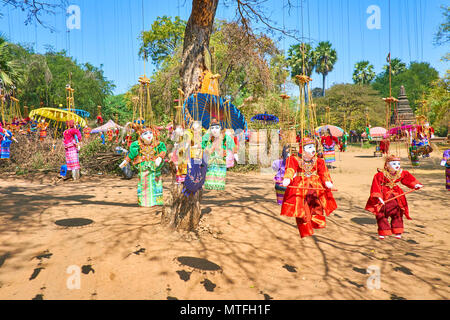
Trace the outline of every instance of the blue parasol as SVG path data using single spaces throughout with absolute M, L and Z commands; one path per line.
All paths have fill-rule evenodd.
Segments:
M 70 111 L 76 114 L 81 117 L 85 118 L 89 118 L 90 117 L 90 113 L 84 110 L 78 109 L 71 109 Z M 70 110 L 66 108 L 62 110 L 68 111 Z
M 204 93 L 198 93 L 195 95 L 191 95 L 185 102 L 183 111 L 185 120 L 189 122 L 190 118 L 196 121 L 201 121 L 204 128 L 209 130 L 210 121 L 212 117 L 216 117 L 220 122 L 223 128 L 230 127 L 235 130 L 240 129 L 247 130 L 247 123 L 244 116 L 237 107 L 232 104 L 227 102 L 221 97 Z M 231 123 L 226 124 L 224 113 L 225 110 L 229 110 L 231 121 Z M 219 115 L 215 114 L 217 108 L 217 104 L 219 104 Z M 190 117 L 185 111 L 186 109 L 189 111 Z
M 277 123 L 279 122 L 279 118 L 274 115 L 269 114 L 266 112 L 263 114 L 258 114 L 251 118 L 251 120 L 252 122 L 257 121 L 272 122 Z

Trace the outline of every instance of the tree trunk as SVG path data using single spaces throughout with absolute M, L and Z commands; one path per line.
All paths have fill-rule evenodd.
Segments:
M 325 89 L 326 79 L 326 75 L 327 74 L 323 73 L 323 97 L 325 97 Z
M 193 0 L 192 5 L 192 10 L 191 15 L 186 26 L 185 35 L 183 46 L 182 64 L 180 69 L 181 85 L 186 98 L 199 90 L 201 85 L 202 75 L 206 68 L 205 61 L 205 55 L 209 50 L 210 37 L 212 32 L 214 20 L 219 0 Z
M 185 99 L 200 89 L 202 82 L 202 74 L 206 70 L 205 59 L 205 55 L 209 50 L 210 37 L 213 29 L 214 20 L 219 0 L 192 0 L 192 11 L 186 26 L 183 47 L 183 52 L 180 71 L 181 85 Z M 172 167 L 172 180 L 171 191 L 167 198 L 163 208 L 161 223 L 172 228 L 177 230 L 192 231 L 196 229 L 199 223 L 201 216 L 201 209 L 200 202 L 202 198 L 202 189 L 192 196 L 187 197 L 181 193 L 182 186 L 174 183 L 175 173 Z

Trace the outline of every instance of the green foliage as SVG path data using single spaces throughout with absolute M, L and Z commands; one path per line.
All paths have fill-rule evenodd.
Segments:
M 323 41 L 318 43 L 318 44 L 314 51 L 314 57 L 315 69 L 317 73 L 322 74 L 323 78 L 323 95 L 325 92 L 325 79 L 328 74 L 333 70 L 335 65 L 337 61 L 337 54 L 336 50 L 332 48 L 332 44 L 328 41 Z
M 116 114 L 118 117 L 118 123 L 122 125 L 128 122 L 132 121 L 132 109 L 127 105 L 127 101 L 124 94 L 114 95 L 116 96 L 111 95 L 106 97 L 104 101 L 104 104 L 102 108 L 102 116 L 106 119 L 111 119 L 116 122 Z
M 272 39 L 263 34 L 256 35 L 251 33 L 249 36 L 244 28 L 235 22 L 217 21 L 210 42 L 210 46 L 212 57 L 211 72 L 221 74 L 220 83 L 220 87 L 221 95 L 231 98 L 233 102 L 237 97 L 262 96 L 268 91 L 279 90 L 286 77 L 286 65 L 283 58 Z
M 248 35 L 241 25 L 234 23 L 223 21 L 216 21 L 210 41 L 210 48 L 211 58 L 207 52 L 207 62 L 213 73 L 218 73 L 222 76 L 219 81 L 221 95 L 227 97 L 236 105 L 240 105 L 244 99 L 250 96 L 265 96 L 267 92 L 279 92 L 287 76 L 287 64 L 285 58 L 279 51 L 273 41 L 265 35 Z M 156 55 L 153 61 L 158 67 L 151 77 L 150 87 L 152 108 L 157 122 L 165 124 L 171 121 L 175 104 L 174 100 L 179 98 L 177 90 L 180 86 L 180 79 L 179 75 L 182 50 L 182 43 L 177 40 L 182 39 L 184 32 L 181 28 L 184 22 L 171 19 L 170 17 L 163 17 L 157 19 L 151 30 L 143 33 L 149 38 L 143 38 L 142 48 L 153 48 Z M 138 95 L 138 85 L 128 91 L 125 95 L 126 106 L 133 111 L 133 101 Z M 169 38 L 170 45 L 161 44 L 159 37 L 166 34 Z
M 298 75 L 305 74 L 303 75 L 311 76 L 315 66 L 315 60 L 314 51 L 312 47 L 309 43 L 303 43 L 297 44 L 291 46 L 288 51 L 288 62 L 291 69 L 291 77 Z
M 422 98 L 423 93 L 428 93 L 434 81 L 439 80 L 439 75 L 437 71 L 426 62 L 412 62 L 404 72 L 392 76 L 392 96 L 396 97 L 399 93 L 402 85 L 404 86 L 412 109 L 415 110 L 419 104 L 419 102 Z M 389 97 L 389 75 L 385 72 L 381 72 L 376 78 L 372 84 L 372 88 L 376 90 L 384 97 Z
M 94 157 L 100 153 L 109 153 L 111 149 L 111 148 L 110 144 L 104 143 L 106 144 L 102 144 L 102 140 L 98 138 L 92 138 L 94 139 L 90 139 L 87 143 L 83 143 L 79 156 L 80 162 L 82 162 L 86 161 L 91 158 Z
M 395 59 L 391 59 L 391 68 L 390 66 L 392 76 L 395 76 L 407 70 L 406 69 L 406 64 L 402 62 L 399 58 L 393 58 Z M 386 74 L 389 75 L 389 64 L 383 66 L 383 69 Z
M 372 127 L 380 126 L 384 127 L 384 121 L 385 117 L 384 108 L 384 103 L 379 93 L 367 85 L 345 84 L 338 84 L 328 89 L 326 93 L 327 97 L 314 99 L 317 106 L 316 110 L 319 125 L 324 124 L 326 116 L 326 107 L 330 105 L 330 124 L 344 128 L 344 115 L 345 117 L 346 131 L 355 130 L 359 132 L 363 132 L 366 126 L 366 110 L 369 114 L 369 122 Z
M 444 22 L 440 24 L 439 28 L 436 34 L 435 33 L 434 44 L 437 45 L 444 45 L 450 42 L 450 6 L 446 6 L 442 5 L 441 8 L 442 9 L 444 18 Z
M 140 37 L 142 44 L 139 53 L 140 57 L 150 57 L 155 65 L 158 67 L 175 52 L 182 43 L 184 38 L 184 33 L 186 26 L 186 21 L 180 19 L 177 15 L 172 22 L 172 17 L 162 16 L 164 17 L 158 17 L 153 23 L 150 30 L 142 32 Z
M 101 68 L 97 68 L 89 63 L 79 64 L 67 55 L 65 51 L 55 52 L 50 47 L 45 54 L 35 54 L 32 49 L 23 46 L 10 43 L 3 38 L 0 42 L 0 77 L 5 85 L 10 88 L 13 84 L 17 87 L 16 95 L 20 101 L 20 106 L 28 106 L 32 108 L 41 107 L 59 107 L 59 104 L 66 108 L 66 86 L 69 82 L 75 90 L 74 94 L 76 107 L 88 111 L 95 117 L 97 105 L 103 105 L 104 99 L 113 92 L 114 84 L 106 79 Z
M 4 87 L 11 88 L 14 84 L 16 87 L 23 81 L 23 70 L 21 65 L 18 59 L 18 50 L 17 46 L 7 42 L 4 38 L 0 38 L 0 79 Z
M 434 81 L 431 86 L 429 93 L 425 98 L 427 102 L 429 110 L 427 115 L 429 120 L 431 124 L 435 127 L 436 135 L 441 136 L 447 136 L 448 132 L 448 124 L 450 121 L 450 72 L 447 72 L 444 78 Z
M 355 84 L 368 84 L 374 79 L 376 75 L 374 71 L 374 66 L 368 61 L 360 61 L 355 64 L 353 75 L 352 78 Z

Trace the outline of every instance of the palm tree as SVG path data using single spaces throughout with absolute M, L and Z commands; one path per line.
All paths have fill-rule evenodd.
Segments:
M 373 72 L 374 67 L 373 65 L 368 62 L 370 61 L 360 61 L 355 64 L 355 68 L 353 73 L 353 77 L 352 77 L 355 84 L 368 84 L 374 79 L 376 75 L 374 71 Z
M 2 39 L 0 42 L 0 79 L 2 83 L 5 87 L 9 87 L 16 83 L 20 82 L 21 70 L 19 62 L 14 59 L 11 49 L 11 45 L 7 42 Z
M 301 43 L 299 44 L 293 45 L 289 48 L 288 53 L 288 60 L 287 58 L 288 63 L 291 68 L 291 76 L 294 77 L 297 75 L 304 75 L 311 76 L 315 66 L 314 53 L 310 44 L 308 43 Z
M 305 75 L 310 77 L 314 69 L 315 65 L 315 55 L 311 45 L 308 43 L 301 43 L 299 44 L 293 45 L 289 48 L 288 53 L 288 63 L 291 68 L 291 76 L 295 79 L 295 83 L 298 84 L 298 80 L 294 77 L 297 75 Z M 309 99 L 306 93 L 305 98 L 306 103 Z M 306 84 L 304 84 L 305 93 L 306 91 Z
M 325 96 L 325 89 L 326 77 L 328 73 L 332 71 L 337 60 L 337 54 L 336 50 L 332 48 L 332 44 L 328 41 L 323 41 L 319 43 L 314 52 L 315 58 L 314 57 L 315 63 L 315 69 L 317 73 L 322 74 L 323 78 L 323 86 L 322 95 Z
M 406 65 L 406 64 L 402 62 L 399 58 L 395 58 L 391 60 L 391 70 L 392 76 L 395 76 L 407 70 Z M 387 75 L 389 71 L 389 70 L 389 64 L 386 65 L 382 67 L 385 71 Z

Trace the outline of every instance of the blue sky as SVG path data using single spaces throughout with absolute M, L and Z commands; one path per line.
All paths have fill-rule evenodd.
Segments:
M 329 40 L 338 52 L 338 60 L 334 71 L 330 73 L 326 84 L 327 88 L 336 83 L 352 82 L 353 65 L 359 60 L 369 60 L 375 67 L 376 73 L 381 72 L 390 48 L 392 57 L 398 57 L 408 64 L 412 61 L 427 61 L 443 75 L 450 66 L 440 60 L 450 48 L 445 46 L 435 47 L 433 43 L 434 35 L 443 19 L 441 5 L 450 5 L 450 0 L 391 0 L 389 9 L 389 0 L 290 0 L 298 8 L 283 9 L 283 3 L 287 5 L 287 0 L 266 0 L 263 11 L 280 27 L 297 31 L 297 37 L 309 38 L 314 42 Z M 161 15 L 173 16 L 180 15 L 182 19 L 189 20 L 192 0 L 143 0 L 144 12 L 141 0 L 69 0 L 69 4 L 79 5 L 81 12 L 81 28 L 67 32 L 66 22 L 67 16 L 62 12 L 54 16 L 47 16 L 42 19 L 58 30 L 53 33 L 39 25 L 24 26 L 25 15 L 20 11 L 5 7 L 0 7 L 3 16 L 0 20 L 0 31 L 8 36 L 11 41 L 32 46 L 40 53 L 44 53 L 46 44 L 52 46 L 58 50 L 64 49 L 79 62 L 89 62 L 97 66 L 102 64 L 106 77 L 116 84 L 115 94 L 123 93 L 133 85 L 144 72 L 144 64 L 138 57 L 139 42 L 138 36 L 143 27 L 148 30 L 155 19 Z M 216 18 L 230 20 L 235 18 L 236 9 L 232 0 L 220 0 Z M 366 22 L 370 15 L 366 11 L 371 4 L 380 7 L 381 29 L 368 29 Z M 297 40 L 277 34 L 279 48 L 287 50 Z M 320 75 L 314 73 L 312 87 L 322 87 L 322 80 Z M 146 74 L 151 74 L 153 66 L 147 63 L 145 68 Z

